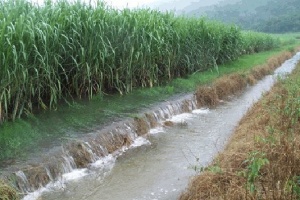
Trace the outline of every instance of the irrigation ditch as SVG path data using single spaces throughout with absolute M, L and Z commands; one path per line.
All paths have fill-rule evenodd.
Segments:
M 63 146 L 52 149 L 47 156 L 41 156 L 33 160 L 29 160 L 25 166 L 11 165 L 1 175 L 2 179 L 13 186 L 21 196 L 25 196 L 46 187 L 52 183 L 61 182 L 65 176 L 75 170 L 88 169 L 93 169 L 93 163 L 101 162 L 102 164 L 106 162 L 104 158 L 109 158 L 113 161 L 126 150 L 133 148 L 137 146 L 136 141 L 144 141 L 151 129 L 163 126 L 173 126 L 175 123 L 169 120 L 172 116 L 184 113 L 189 113 L 198 108 L 209 107 L 213 107 L 217 105 L 229 96 L 239 93 L 249 85 L 252 85 L 279 66 L 286 60 L 292 57 L 292 52 L 286 52 L 268 60 L 267 64 L 253 68 L 248 74 L 232 74 L 219 79 L 209 86 L 202 86 L 193 94 L 179 97 L 174 101 L 166 102 L 150 111 L 139 115 L 132 119 L 128 119 L 110 125 L 101 130 L 91 133 L 80 139 L 74 140 Z M 2 194 L 15 195 L 13 190 L 4 189 Z M 183 122 L 177 122 L 177 125 L 184 126 Z
M 199 171 L 200 173 L 192 179 L 187 188 L 180 196 L 179 200 L 200 199 L 230 199 L 234 200 L 243 199 L 299 199 L 300 195 L 299 176 L 299 152 L 300 148 L 299 139 L 299 83 L 300 65 L 299 60 L 295 69 L 291 67 L 285 75 L 257 102 L 248 111 L 239 122 L 225 147 L 213 160 L 209 165 Z
M 198 77 L 193 84 L 205 82 L 206 78 L 211 80 L 218 75 L 206 76 L 209 70 L 219 72 L 218 65 L 233 61 L 241 56 L 273 49 L 283 45 L 291 44 L 294 40 L 286 43 L 267 34 L 242 31 L 236 27 L 200 19 L 177 17 L 172 13 L 162 13 L 148 9 L 130 10 L 115 10 L 99 2 L 95 7 L 79 1 L 73 3 L 64 0 L 55 2 L 47 1 L 44 6 L 39 6 L 24 0 L 14 1 L 5 0 L 0 2 L 3 13 L 0 17 L 0 21 L 3 25 L 0 29 L 0 78 L 1 82 L 0 93 L 0 178 L 5 181 L 0 183 L 0 198 L 9 199 L 19 198 L 16 194 L 25 199 L 66 199 L 73 197 L 68 188 L 69 182 L 75 179 L 86 185 L 91 185 L 79 178 L 98 172 L 105 174 L 113 170 L 114 163 L 128 152 L 148 146 L 155 148 L 149 138 L 153 137 L 153 130 L 174 127 L 181 128 L 187 125 L 184 121 L 171 121 L 172 118 L 182 113 L 194 113 L 196 108 L 213 107 L 233 96 L 254 83 L 291 56 L 291 51 L 269 60 L 266 66 L 261 66 L 248 73 L 228 75 L 207 86 L 201 87 L 193 94 L 174 97 L 168 101 L 145 110 L 138 110 L 138 114 L 131 114 L 153 100 L 158 101 L 175 93 L 174 88 L 181 90 L 186 82 L 177 83 L 177 80 L 187 76 L 191 77 L 201 71 L 205 80 Z M 142 102 L 145 96 L 138 103 L 135 88 L 157 87 L 161 90 L 149 101 Z M 100 94 L 131 93 L 132 95 L 124 95 L 125 101 L 111 102 Z M 45 195 L 49 189 L 60 189 L 63 194 L 57 198 Z M 219 73 L 248 69 L 234 65 L 229 68 L 221 68 Z M 92 199 L 92 196 L 80 198 L 82 186 L 75 186 L 73 192 L 78 192 L 78 199 Z M 86 104 L 77 103 L 76 99 L 81 97 L 91 100 Z M 64 101 L 73 112 L 63 113 L 68 108 L 59 107 Z M 159 87 L 169 82 L 177 86 Z M 90 188 L 95 193 L 101 191 L 96 184 L 94 189 Z M 169 89 L 170 93 L 163 97 L 163 93 Z M 159 165 L 148 164 L 156 169 Z M 162 171 L 164 162 L 159 162 Z M 104 190 L 107 195 L 116 191 L 108 192 Z M 184 131 L 179 134 L 183 137 Z

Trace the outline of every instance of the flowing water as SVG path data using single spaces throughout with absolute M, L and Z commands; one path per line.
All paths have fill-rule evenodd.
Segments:
M 189 178 L 197 173 L 201 167 L 206 166 L 213 158 L 223 148 L 238 122 L 249 108 L 261 97 L 262 93 L 270 89 L 279 75 L 291 72 L 300 58 L 300 52 L 291 59 L 285 62 L 282 67 L 276 70 L 274 75 L 266 77 L 253 87 L 248 87 L 245 92 L 237 97 L 231 97 L 230 101 L 224 102 L 215 109 L 196 108 L 196 102 L 192 95 L 176 101 L 166 103 L 145 114 L 142 121 L 124 121 L 100 131 L 93 132 L 69 145 L 55 149 L 47 153 L 47 158 L 37 159 L 35 165 L 29 165 L 26 169 L 15 171 L 16 184 L 24 193 L 28 193 L 23 200 L 43 199 L 50 200 L 58 199 L 65 200 L 80 200 L 84 199 L 93 200 L 113 200 L 122 199 L 126 200 L 159 199 L 176 199 L 188 184 Z M 164 121 L 167 121 L 174 126 L 164 126 Z M 141 123 L 148 127 L 144 130 L 139 127 Z

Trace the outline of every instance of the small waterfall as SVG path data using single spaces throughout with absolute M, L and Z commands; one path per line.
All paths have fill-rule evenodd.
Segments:
M 45 169 L 50 180 L 50 181 L 54 181 L 54 179 L 49 169 L 47 168 L 45 168 Z
M 30 192 L 32 190 L 29 187 L 29 183 L 26 176 L 23 171 L 19 171 L 15 173 L 16 183 L 18 188 L 22 190 L 20 191 L 25 194 L 26 193 Z
M 62 172 L 64 173 L 68 173 L 72 171 L 72 170 L 76 168 L 76 165 L 74 161 L 73 157 L 64 155 L 62 157 L 64 162 L 62 164 Z M 50 171 L 50 176 L 52 176 L 51 172 Z M 47 171 L 49 171 L 48 169 Z
M 186 112 L 190 112 L 196 108 L 197 103 L 193 95 L 188 95 L 176 101 L 170 102 L 165 102 L 163 106 L 161 106 L 153 111 L 147 112 L 138 116 L 133 119 L 126 120 L 115 123 L 96 132 L 90 134 L 84 139 L 72 141 L 64 145 L 53 153 L 53 156 L 49 155 L 41 160 L 40 162 L 32 164 L 10 175 L 6 176 L 7 179 L 14 180 L 15 185 L 24 195 L 35 191 L 42 187 L 44 187 L 51 182 L 61 181 L 64 174 L 67 174 L 77 169 L 88 169 L 92 164 L 105 157 L 111 155 L 118 156 L 119 153 L 125 149 L 130 147 L 139 137 L 144 136 L 149 133 L 151 129 L 162 126 L 163 122 L 169 119 L 173 116 Z

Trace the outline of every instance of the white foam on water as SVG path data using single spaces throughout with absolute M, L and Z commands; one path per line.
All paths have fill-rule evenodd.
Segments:
M 193 114 L 207 114 L 211 111 L 207 108 L 200 108 L 202 109 L 197 109 L 192 111 Z
M 41 196 L 42 194 L 46 192 L 50 192 L 54 190 L 58 190 L 63 189 L 66 187 L 65 183 L 70 181 L 74 181 L 79 180 L 84 177 L 90 174 L 90 170 L 89 169 L 94 169 L 107 168 L 112 169 L 115 163 L 116 159 L 113 155 L 109 154 L 109 155 L 102 158 L 91 164 L 90 165 L 88 170 L 87 168 L 79 169 L 75 169 L 68 173 L 63 174 L 61 178 L 60 179 L 53 182 L 51 182 L 44 187 L 41 188 L 31 193 L 29 193 L 21 200 L 38 200 Z
M 134 141 L 130 146 L 131 147 L 135 148 L 133 147 L 139 147 L 145 145 L 151 145 L 151 142 L 145 138 L 143 137 L 137 137 Z
M 107 155 L 109 156 L 105 156 L 105 157 L 98 160 L 90 165 L 93 168 L 103 168 L 110 165 L 113 166 L 115 164 L 116 158 L 111 154 Z
M 175 123 L 181 123 L 186 121 L 184 120 L 190 119 L 194 117 L 191 113 L 184 113 L 177 115 L 174 116 L 169 120 Z
M 54 182 L 51 182 L 44 187 L 39 188 L 39 189 L 31 193 L 29 193 L 21 200 L 39 200 L 42 194 L 46 192 L 51 192 L 52 190 L 65 189 L 65 182 L 62 180 L 58 180 Z
M 28 194 L 29 195 L 27 195 L 21 200 L 36 200 L 40 197 L 43 192 L 49 191 L 47 188 L 43 187 L 44 188 L 40 188 L 40 189 Z
M 149 133 L 152 134 L 156 134 L 165 132 L 164 128 L 162 127 L 158 127 L 156 128 L 150 129 Z
M 68 173 L 63 174 L 61 180 L 56 181 L 48 184 L 46 186 L 26 195 L 22 200 L 38 200 L 41 196 L 42 194 L 46 192 L 50 192 L 54 190 L 63 189 L 66 187 L 65 184 L 66 182 L 79 180 L 85 176 L 89 175 L 92 171 L 90 170 L 101 169 L 106 169 L 104 168 L 110 169 L 107 171 L 110 171 L 113 167 L 116 161 L 116 157 L 120 155 L 124 152 L 130 148 L 133 148 L 138 147 L 144 145 L 151 145 L 150 141 L 143 137 L 137 137 L 134 141 L 130 146 L 129 148 L 123 148 L 120 152 L 116 152 L 116 155 L 109 154 L 109 155 L 104 157 L 89 165 L 89 169 L 87 168 L 79 169 L 75 169 Z
M 87 170 L 86 168 L 82 169 L 75 169 L 72 171 L 68 173 L 64 174 L 62 175 L 64 176 L 62 176 L 65 181 L 77 180 L 87 175 L 88 175 Z

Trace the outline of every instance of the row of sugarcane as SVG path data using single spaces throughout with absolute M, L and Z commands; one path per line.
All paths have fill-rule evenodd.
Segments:
M 42 5 L 36 5 L 25 0 L 2 0 L 0 4 L 0 120 L 13 120 L 30 113 L 36 108 L 45 109 L 55 109 L 61 100 L 71 97 L 76 97 L 92 98 L 95 94 L 118 92 L 122 94 L 127 93 L 138 87 L 151 87 L 161 85 L 177 77 L 182 77 L 198 71 L 202 71 L 213 68 L 222 63 L 236 59 L 242 54 L 268 50 L 277 45 L 277 40 L 267 35 L 258 33 L 245 33 L 235 26 L 229 26 L 203 19 L 180 17 L 176 16 L 172 13 L 163 13 L 155 10 L 145 9 L 128 9 L 118 10 L 107 6 L 102 2 L 91 5 L 80 2 L 71 3 L 64 0 L 55 2 L 47 1 Z

